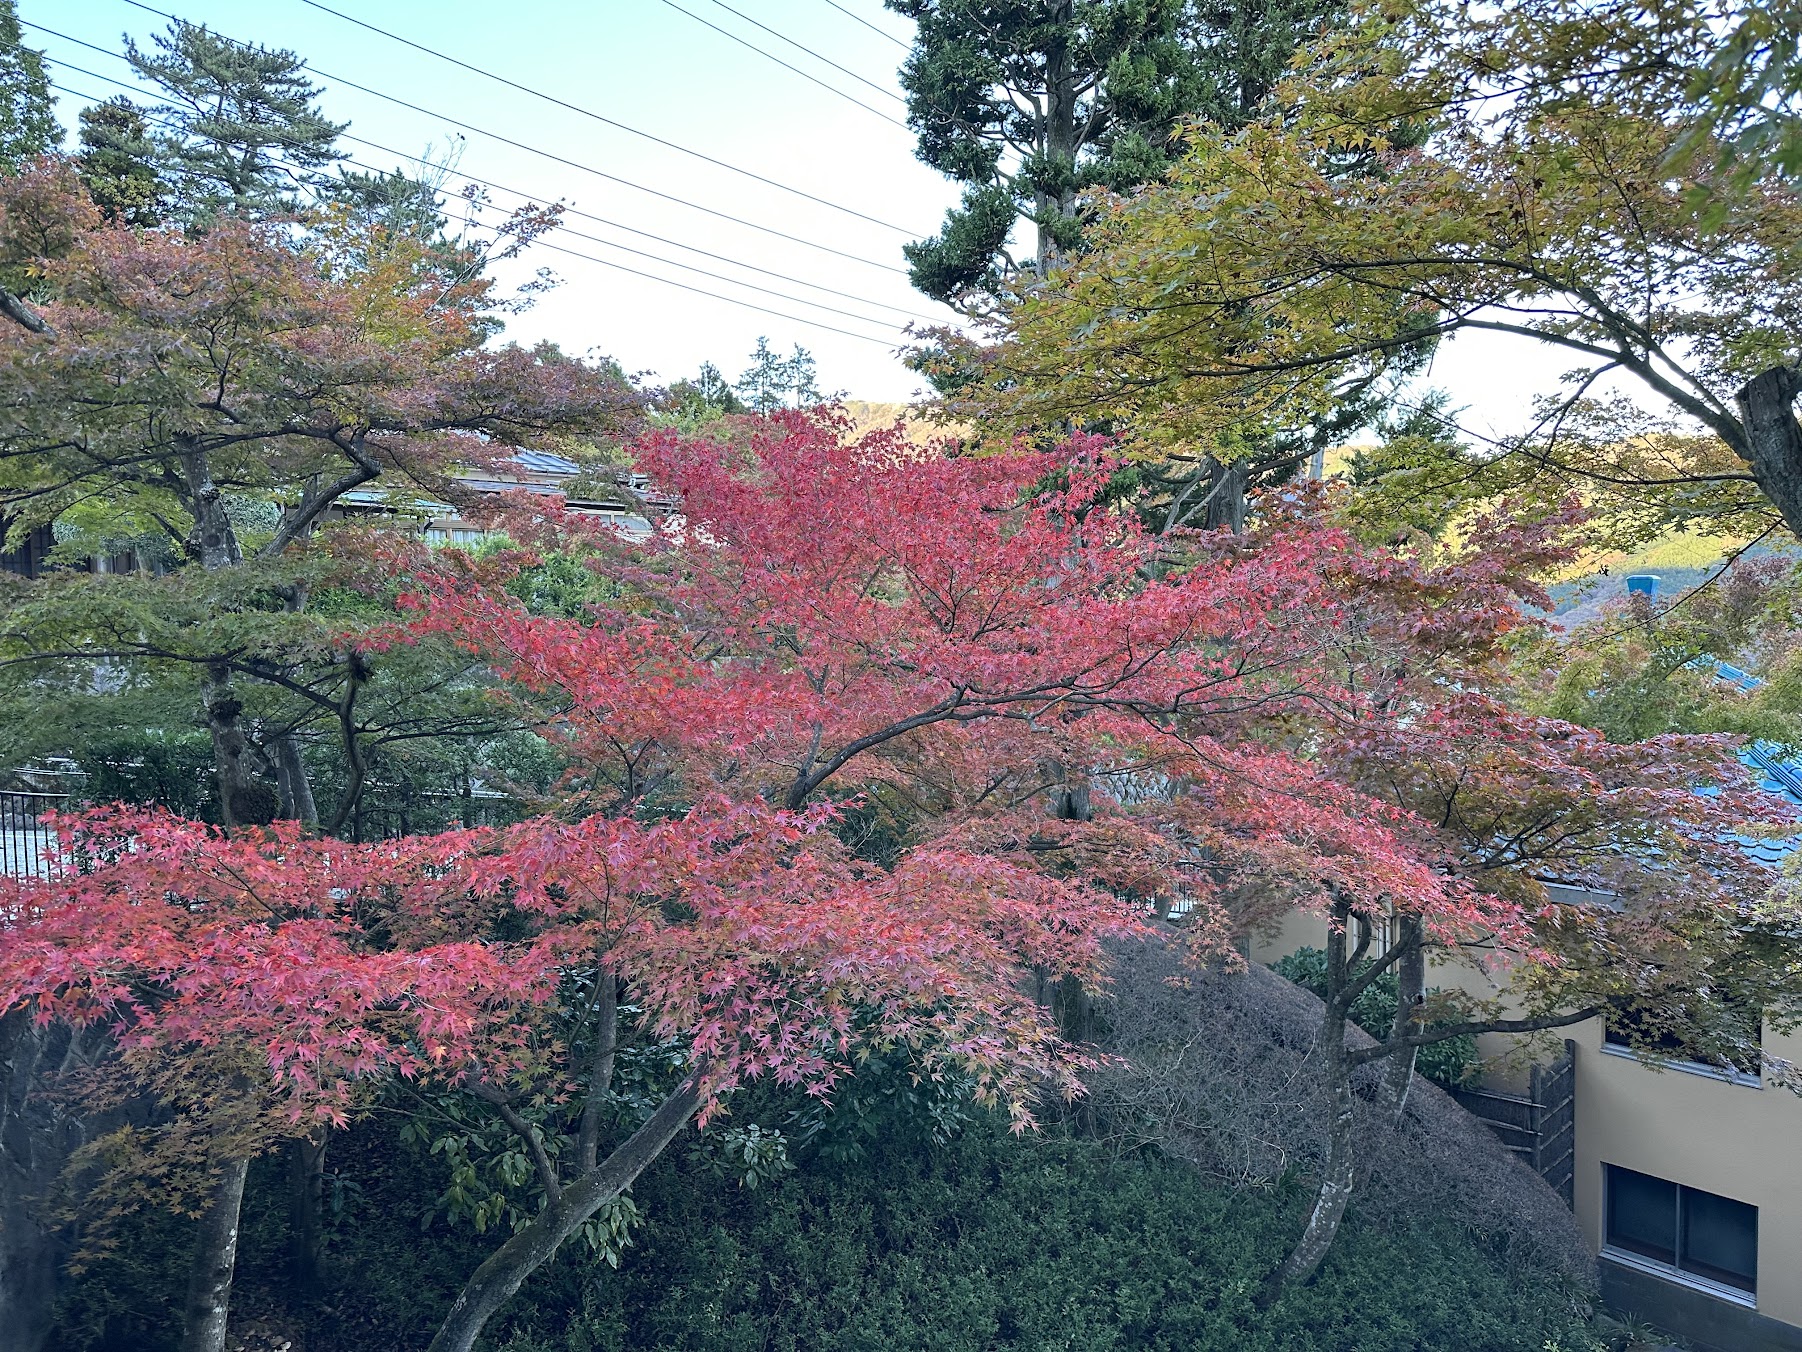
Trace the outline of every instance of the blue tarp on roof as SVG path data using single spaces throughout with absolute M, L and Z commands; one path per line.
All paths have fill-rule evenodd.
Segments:
M 1774 743 L 1759 741 L 1748 744 L 1741 752 L 1741 760 L 1761 774 L 1760 786 L 1763 791 L 1785 799 L 1802 813 L 1802 764 L 1783 755 L 1783 749 Z M 1747 851 L 1761 862 L 1775 867 L 1802 846 L 1802 838 L 1787 837 L 1779 839 L 1743 839 Z M 1763 685 L 1763 680 L 1728 663 L 1715 662 L 1716 679 L 1749 694 Z

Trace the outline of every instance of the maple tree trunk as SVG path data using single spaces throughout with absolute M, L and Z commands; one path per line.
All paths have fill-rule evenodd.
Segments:
M 1766 370 L 1745 383 L 1736 396 L 1746 436 L 1745 457 L 1761 490 L 1779 510 L 1791 532 L 1802 538 L 1802 431 L 1794 412 L 1794 401 L 1802 391 L 1802 370 L 1784 364 Z
M 0 1352 L 39 1352 L 50 1335 L 61 1264 L 68 1246 L 65 1232 L 45 1220 L 39 1205 L 52 1193 L 73 1149 L 82 1139 L 81 1124 L 39 1093 L 58 1063 L 80 1062 L 79 1032 L 65 1027 L 36 1025 L 30 1007 L 20 1007 L 0 1018 Z
M 1327 994 L 1320 1036 L 1331 1099 L 1327 1154 L 1315 1198 L 1301 1236 L 1283 1264 L 1266 1279 L 1259 1302 L 1267 1305 L 1277 1298 L 1285 1286 L 1310 1280 L 1330 1249 L 1348 1205 L 1354 1183 L 1355 1102 L 1346 1039 L 1349 1003 L 1346 989 L 1351 977 L 1352 962 L 1347 943 L 1353 920 L 1348 904 L 1336 903 L 1327 941 Z
M 1328 1073 L 1332 1086 L 1332 1116 L 1329 1126 L 1327 1158 L 1314 1202 L 1302 1234 L 1286 1260 L 1265 1282 L 1264 1302 L 1272 1302 L 1285 1286 L 1310 1280 L 1332 1246 L 1352 1193 L 1354 1180 L 1353 1132 L 1355 1106 L 1350 1067 L 1345 1056 L 1346 1019 L 1343 1011 L 1330 1007 L 1322 1026 Z
M 250 747 L 241 725 L 242 704 L 226 670 L 208 669 L 201 680 L 201 701 L 213 746 L 222 824 L 228 832 L 244 825 L 265 825 L 276 819 L 280 804 L 275 792 L 255 778 L 249 761 Z
M 200 690 L 202 707 L 213 745 L 222 823 L 228 831 L 244 824 L 266 824 L 275 819 L 279 805 L 274 794 L 254 779 L 247 759 L 248 743 L 239 720 L 243 705 L 231 683 L 231 672 L 222 666 L 204 669 Z M 214 572 L 242 565 L 242 552 L 224 502 L 224 494 L 212 480 L 207 454 L 190 440 L 185 442 L 181 455 L 189 509 L 194 522 L 188 544 L 204 570 Z
M 192 1264 L 180 1352 L 224 1352 L 243 1194 L 250 1161 L 246 1157 L 226 1161 L 200 1222 L 200 1233 Z
M 629 1187 L 687 1123 L 700 1106 L 702 1069 L 697 1069 L 659 1106 L 650 1119 L 594 1169 L 569 1186 L 528 1225 L 495 1251 L 469 1279 L 430 1345 L 427 1352 L 472 1352 L 486 1323 L 536 1269 L 551 1258 L 568 1238 L 602 1207 Z
M 1420 1031 L 1418 1015 L 1425 996 L 1425 949 L 1422 923 L 1418 916 L 1400 916 L 1397 920 L 1403 952 L 1396 965 L 1398 988 L 1396 1009 L 1388 1041 L 1399 1043 Z M 1418 1047 L 1406 1046 L 1390 1055 L 1385 1076 L 1386 1089 L 1398 1119 L 1405 1108 L 1419 1051 Z
M 292 732 L 285 732 L 274 740 L 273 748 L 283 790 L 282 808 L 285 815 L 300 823 L 309 830 L 317 830 L 319 822 L 317 807 L 305 766 L 300 754 L 298 740 Z

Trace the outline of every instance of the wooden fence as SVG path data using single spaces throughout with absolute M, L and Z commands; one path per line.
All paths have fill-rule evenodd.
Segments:
M 1481 1090 L 1454 1089 L 1450 1092 L 1458 1102 L 1487 1125 L 1493 1133 L 1556 1190 L 1568 1206 L 1573 1206 L 1575 1121 L 1575 1043 L 1566 1040 L 1562 1057 L 1549 1065 L 1532 1066 L 1528 1097 Z

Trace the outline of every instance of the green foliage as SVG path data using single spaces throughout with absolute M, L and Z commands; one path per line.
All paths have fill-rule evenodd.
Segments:
M 53 102 L 41 52 L 24 47 L 15 0 L 0 0 L 0 173 L 13 173 L 24 160 L 56 149 L 62 134 L 53 114 Z
M 1802 646 L 1797 643 L 1797 616 L 1802 610 L 1802 575 L 1793 556 L 1777 554 L 1739 560 L 1676 604 L 1675 597 L 1649 603 L 1636 597 L 1605 608 L 1599 618 L 1547 637 L 1522 656 L 1521 669 L 1532 678 L 1525 695 L 1541 712 L 1601 731 L 1610 741 L 1622 744 L 1669 733 L 1732 732 L 1791 746 L 1802 745 Z M 1716 659 L 1732 662 L 1765 680 L 1757 690 L 1748 693 L 1715 679 Z
M 1036 227 L 1038 263 L 1081 246 L 1076 194 L 1093 185 L 1123 192 L 1161 178 L 1179 147 L 1179 126 L 1197 116 L 1234 129 L 1259 112 L 1296 51 L 1327 18 L 1341 12 L 1340 0 L 1260 0 L 1230 5 L 1161 0 L 1079 0 L 1059 6 L 974 0 L 886 0 L 888 8 L 916 22 L 914 49 L 901 74 L 919 158 L 966 189 L 938 236 L 904 246 L 914 286 L 939 301 L 994 294 L 1004 277 L 1009 237 L 1017 221 Z
M 529 1288 L 515 1314 L 506 1352 L 915 1352 L 989 1352 L 1000 1349 L 1364 1352 L 1411 1347 L 1540 1352 L 1550 1339 L 1571 1352 L 1596 1347 L 1567 1294 L 1528 1274 L 1508 1271 L 1449 1224 L 1425 1224 L 1414 1234 L 1381 1236 L 1353 1225 L 1316 1284 L 1292 1291 L 1268 1312 L 1254 1303 L 1260 1279 L 1291 1239 L 1299 1200 L 1291 1194 L 1235 1195 L 1208 1187 L 1185 1167 L 1154 1159 L 1116 1160 L 1091 1143 L 1058 1139 L 1013 1140 L 986 1128 L 934 1153 L 889 1150 L 857 1170 L 797 1172 L 754 1196 L 665 1171 L 640 1187 L 646 1217 L 637 1249 L 616 1278 L 592 1285 L 581 1269 L 552 1272 Z M 1393 1280 L 1399 1264 L 1411 1271 L 1410 1283 Z
M 292 52 L 235 42 L 200 26 L 173 19 L 167 33 L 154 36 L 154 51 L 147 52 L 127 38 L 127 54 L 138 75 L 162 89 L 166 102 L 148 111 L 156 119 L 175 124 L 173 133 L 161 139 L 165 163 L 175 177 L 176 213 L 189 223 L 204 224 L 221 212 L 257 214 L 292 210 L 298 205 L 297 188 L 328 186 L 321 170 L 343 158 L 334 143 L 345 125 L 328 120 L 315 103 L 320 89 L 305 75 L 305 62 Z
M 1475 1037 L 1461 1035 L 1419 1048 L 1415 1070 L 1427 1079 L 1444 1086 L 1456 1086 L 1466 1081 L 1479 1066 Z M 1350 1013 L 1353 1023 L 1377 1038 L 1387 1037 L 1393 1025 L 1397 1001 L 1397 980 L 1393 970 L 1383 973 L 1354 1000 Z M 1327 985 L 1327 963 L 1325 951 L 1305 946 L 1269 965 L 1273 971 L 1324 999 Z M 1354 977 L 1369 967 L 1367 963 L 1354 973 Z
M 786 1125 L 799 1153 L 838 1166 L 852 1166 L 885 1152 L 928 1151 L 949 1144 L 977 1119 L 970 1082 L 920 1074 L 918 1062 L 901 1049 L 871 1055 L 838 1085 L 830 1101 L 811 1099 L 789 1114 Z
M 79 117 L 79 152 L 75 165 L 85 188 L 108 221 L 137 226 L 152 226 L 162 220 L 167 190 L 159 171 L 160 149 L 142 112 L 123 95 L 81 110 Z
M 788 357 L 782 357 L 769 346 L 767 338 L 760 336 L 751 358 L 751 364 L 741 376 L 735 388 L 745 405 L 753 412 L 766 413 L 785 407 L 802 408 L 821 402 L 821 392 L 817 384 L 815 360 L 809 352 L 797 344 Z
M 727 416 L 747 412 L 746 405 L 732 385 L 713 363 L 703 363 L 695 378 L 676 381 L 669 389 L 662 415 L 684 431 L 697 432 Z

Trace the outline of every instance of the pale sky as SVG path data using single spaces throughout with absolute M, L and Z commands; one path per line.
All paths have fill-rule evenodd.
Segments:
M 315 68 L 326 113 L 386 152 L 346 141 L 354 160 L 383 170 L 461 139 L 460 172 L 497 184 L 496 203 L 563 200 L 573 213 L 509 278 L 548 266 L 561 283 L 510 324 L 507 335 L 525 343 L 547 337 L 573 353 L 604 353 L 659 383 L 681 378 L 711 360 L 735 380 L 760 334 L 784 352 L 797 342 L 815 353 L 822 388 L 876 401 L 913 398 L 922 383 L 895 358 L 905 323 L 954 319 L 908 286 L 900 244 L 935 232 L 958 190 L 915 159 L 895 76 L 912 26 L 867 0 L 512 0 L 320 0 L 337 10 L 552 97 L 837 205 L 809 201 L 447 63 L 297 0 L 145 0 L 232 38 L 295 50 Z M 119 53 L 124 32 L 146 45 L 166 20 L 129 0 L 18 0 L 27 44 L 47 51 L 52 80 L 79 94 L 59 93 L 58 118 L 71 130 L 81 105 L 123 91 L 95 76 L 134 83 L 126 64 L 30 25 Z M 1565 357 L 1497 334 L 1468 334 L 1444 346 L 1432 371 L 1474 431 L 1498 435 L 1523 425 L 1533 391 L 1552 389 Z M 569 250 L 776 312 L 764 313 L 558 251 Z M 731 32 L 863 104 L 835 95 L 697 20 Z M 592 169 L 751 223 L 738 224 L 596 175 Z M 354 83 L 418 106 L 417 112 L 351 87 Z M 808 46 L 841 72 L 781 40 Z

